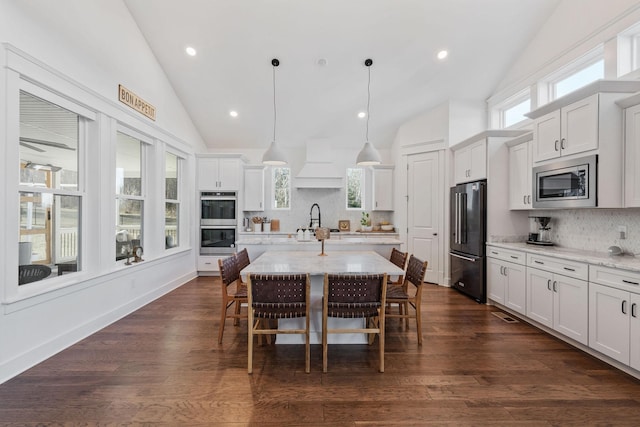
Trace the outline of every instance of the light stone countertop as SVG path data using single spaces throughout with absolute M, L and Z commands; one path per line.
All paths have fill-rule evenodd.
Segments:
M 294 246 L 299 245 L 308 245 L 310 244 L 319 245 L 320 241 L 313 239 L 300 241 L 293 237 L 292 238 L 282 237 L 270 237 L 268 238 L 256 236 L 240 236 L 235 245 L 290 245 Z M 337 239 L 329 239 L 325 240 L 325 246 L 340 245 L 351 245 L 359 243 L 370 245 L 394 245 L 403 244 L 400 240 L 388 237 L 384 238 L 366 237 L 361 238 Z
M 490 246 L 521 251 L 529 253 L 554 257 L 562 259 L 574 261 L 637 272 L 640 272 L 640 257 L 636 257 L 632 255 L 611 256 L 607 253 L 581 250 L 555 246 L 539 246 L 522 243 L 486 243 Z
M 268 274 L 289 273 L 308 273 L 312 275 L 324 275 L 324 273 L 356 273 L 379 274 L 386 273 L 391 276 L 404 274 L 404 271 L 385 258 L 373 251 L 348 251 L 320 256 L 308 252 L 288 251 L 267 251 L 260 256 L 240 272 L 244 276 L 249 273 L 264 273 Z

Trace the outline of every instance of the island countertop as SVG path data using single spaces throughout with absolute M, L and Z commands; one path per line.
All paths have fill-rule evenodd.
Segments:
M 298 240 L 297 238 L 277 237 L 264 237 L 242 236 L 236 241 L 236 245 L 291 245 L 295 246 L 308 245 L 320 245 L 320 241 L 315 239 L 303 240 Z M 351 245 L 359 243 L 367 244 L 397 245 L 403 242 L 395 238 L 383 237 L 369 237 L 342 239 L 329 239 L 325 240 L 325 246 L 336 245 Z

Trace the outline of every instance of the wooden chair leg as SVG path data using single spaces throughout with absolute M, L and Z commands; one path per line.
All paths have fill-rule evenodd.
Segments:
M 403 303 L 404 307 L 404 316 L 406 316 L 405 319 L 405 326 L 407 330 L 410 328 L 409 309 L 409 304 L 410 303 L 407 302 Z
M 378 319 L 380 333 L 379 331 L 379 350 L 380 366 L 379 370 L 382 374 L 384 371 L 384 358 L 385 336 L 385 324 L 384 317 L 380 316 Z
M 248 370 L 248 374 L 252 374 L 253 358 L 252 359 L 253 353 L 253 316 L 249 314 L 248 319 Z
M 236 317 L 234 319 L 234 326 L 236 326 L 239 324 L 239 320 L 241 309 L 241 304 L 237 301 L 234 302 L 235 307 L 234 309 L 234 313 Z
M 421 311 L 420 304 L 418 301 L 415 306 L 416 312 L 416 325 L 418 337 L 418 344 L 422 346 L 422 332 Z
M 218 340 L 218 344 L 221 344 L 222 342 L 225 324 L 226 318 L 226 310 L 227 306 L 226 305 L 226 301 L 224 301 L 223 304 L 221 315 L 220 327 L 219 331 Z
M 323 373 L 326 373 L 327 371 L 328 346 L 327 341 L 327 318 L 325 313 L 323 313 L 322 326 L 322 337 L 323 359 Z
M 308 312 L 305 318 L 305 328 L 306 326 L 305 333 L 305 371 L 306 373 L 310 373 L 310 331 L 309 333 L 310 325 L 309 314 Z

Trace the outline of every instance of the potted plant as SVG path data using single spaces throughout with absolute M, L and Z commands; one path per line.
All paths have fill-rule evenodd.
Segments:
M 367 212 L 362 211 L 362 216 L 360 221 L 361 225 L 361 230 L 364 231 L 371 231 L 372 229 L 370 216 L 371 215 Z

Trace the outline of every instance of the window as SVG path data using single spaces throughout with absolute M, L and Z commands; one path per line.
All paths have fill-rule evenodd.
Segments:
M 138 139 L 117 131 L 116 154 L 116 260 L 126 259 L 131 253 L 134 246 L 141 246 L 143 242 L 144 185 L 142 165 L 144 144 Z
M 284 167 L 274 167 L 273 170 L 272 180 L 273 186 L 273 209 L 290 209 L 291 180 L 290 179 L 290 168 Z
M 180 210 L 178 177 L 179 179 L 179 159 L 175 154 L 167 153 L 165 155 L 165 228 L 164 232 L 165 236 L 165 249 L 169 249 L 179 245 L 179 214 Z
M 82 200 L 79 183 L 79 155 L 81 130 L 83 126 L 83 119 L 75 113 L 24 91 L 20 91 L 20 107 L 19 118 L 20 126 L 19 149 L 20 176 L 19 183 L 19 286 L 40 280 L 55 277 L 65 272 L 76 272 L 79 266 L 80 223 Z
M 531 99 L 527 97 L 525 100 L 521 101 L 517 104 L 502 110 L 502 128 L 507 128 L 528 118 L 523 115 L 531 111 Z
M 364 168 L 347 168 L 347 174 L 346 209 L 364 209 Z
M 604 78 L 604 59 L 601 59 L 591 64 L 558 81 L 554 82 L 552 86 L 553 90 L 553 99 L 557 99 L 586 85 L 599 79 Z

